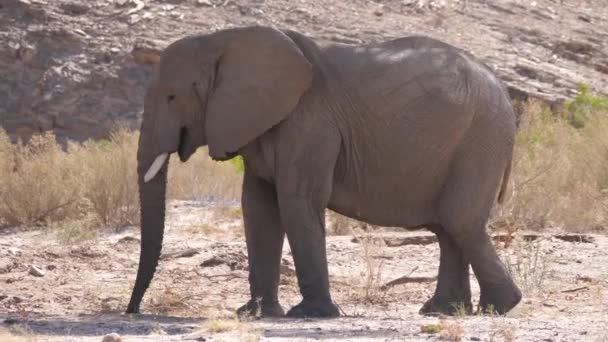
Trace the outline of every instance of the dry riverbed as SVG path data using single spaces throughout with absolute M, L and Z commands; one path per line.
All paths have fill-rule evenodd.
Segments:
M 318 340 L 415 341 L 451 340 L 476 341 L 608 341 L 608 237 L 601 235 L 570 236 L 559 233 L 518 234 L 513 243 L 497 242 L 498 248 L 525 292 L 525 298 L 519 306 L 505 317 L 481 316 L 447 318 L 421 316 L 416 312 L 434 291 L 439 249 L 427 232 L 406 232 L 387 229 L 372 233 L 356 228 L 352 234 L 327 237 L 333 296 L 343 312 L 343 318 L 326 320 L 267 319 L 238 322 L 233 318 L 233 311 L 248 299 L 247 262 L 239 207 L 233 204 L 176 201 L 171 202 L 162 260 L 142 308 L 143 315 L 123 315 L 134 279 L 139 255 L 139 233 L 136 228 L 100 234 L 96 239 L 76 244 L 66 244 L 61 234 L 53 230 L 5 231 L 0 234 L 0 328 L 0 340 L 11 338 L 38 341 L 101 341 L 103 336 L 116 332 L 124 341 L 295 341 Z M 285 247 L 280 290 L 281 302 L 286 309 L 298 303 L 299 299 L 292 260 L 287 243 Z M 473 280 L 475 297 L 479 290 Z

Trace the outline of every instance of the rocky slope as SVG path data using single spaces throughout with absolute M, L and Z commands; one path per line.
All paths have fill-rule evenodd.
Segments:
M 322 41 L 358 44 L 414 34 L 422 34 L 436 37 L 471 51 L 493 68 L 508 85 L 513 98 L 536 97 L 555 105 L 575 94 L 578 83 L 586 83 L 597 92 L 608 93 L 608 20 L 608 10 L 600 0 L 404 0 L 92 0 L 0 0 L 0 124 L 13 137 L 27 137 L 37 132 L 52 130 L 62 139 L 68 138 L 79 140 L 104 137 L 118 121 L 137 127 L 142 107 L 144 89 L 159 50 L 172 41 L 185 35 L 208 32 L 227 27 L 258 24 L 298 30 Z

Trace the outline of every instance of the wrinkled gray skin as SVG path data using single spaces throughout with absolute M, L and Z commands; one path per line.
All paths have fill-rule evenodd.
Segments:
M 504 191 L 510 170 L 515 130 L 515 116 L 505 89 L 490 71 L 470 55 L 447 44 L 426 37 L 409 37 L 367 46 L 332 45 L 321 47 L 299 33 L 258 27 L 227 30 L 178 40 L 166 49 L 147 92 L 138 153 L 141 211 L 141 254 L 137 277 L 127 313 L 139 312 L 141 300 L 152 279 L 160 255 L 163 236 L 167 162 L 148 183 L 143 176 L 159 154 L 177 152 L 183 162 L 200 146 L 208 145 L 211 158 L 224 161 L 240 153 L 246 162 L 242 199 L 249 263 L 251 300 L 238 310 L 240 314 L 260 311 L 263 316 L 284 315 L 278 300 L 279 268 L 285 234 L 292 249 L 302 301 L 286 314 L 293 317 L 331 317 L 340 315 L 331 298 L 326 255 L 324 208 L 373 224 L 409 228 L 427 227 L 438 236 L 441 253 L 436 292 L 421 309 L 421 313 L 454 313 L 458 304 L 471 311 L 469 263 L 481 286 L 480 306 L 505 314 L 521 300 L 521 294 L 498 257 L 485 228 L 491 208 Z

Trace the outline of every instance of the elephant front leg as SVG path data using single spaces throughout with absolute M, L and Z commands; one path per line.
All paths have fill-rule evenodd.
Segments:
M 242 204 L 249 263 L 249 277 L 251 300 L 236 311 L 239 316 L 246 315 L 253 316 L 276 317 L 283 316 L 284 312 L 278 301 L 278 290 L 280 274 L 280 263 L 284 238 L 285 234 L 281 224 L 276 193 L 273 185 L 249 173 L 245 172 L 242 197 Z
M 315 197 L 283 196 L 280 200 L 281 215 L 293 256 L 299 286 L 303 299 L 299 304 L 295 306 L 287 313 L 287 317 L 339 317 L 339 311 L 332 301 L 330 294 L 325 238 L 324 213 L 325 206 L 314 200 Z

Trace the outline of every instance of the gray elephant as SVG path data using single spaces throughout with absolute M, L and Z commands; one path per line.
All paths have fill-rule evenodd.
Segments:
M 497 255 L 485 228 L 493 203 L 503 197 L 510 171 L 517 120 L 504 87 L 488 68 L 464 51 L 434 39 L 413 36 L 365 46 L 329 45 L 321 46 L 302 34 L 264 27 L 246 27 L 184 38 L 166 48 L 147 91 L 137 157 L 141 208 L 141 252 L 138 272 L 127 313 L 136 313 L 157 266 L 163 238 L 168 155 L 177 151 L 181 161 L 186 161 L 199 146 L 207 145 L 210 157 L 223 161 L 241 154 L 246 165 L 242 194 L 242 204 L 248 254 L 251 300 L 237 311 L 241 313 L 261 312 L 262 316 L 282 316 L 284 312 L 278 301 L 279 269 L 285 234 L 292 250 L 302 301 L 286 314 L 292 317 L 332 317 L 340 315 L 331 298 L 326 255 L 324 211 L 328 208 L 347 216 L 373 224 L 409 228 L 427 227 L 437 235 L 441 252 L 437 289 L 420 312 L 454 314 L 458 306 L 471 312 L 469 263 L 480 283 L 480 307 L 505 314 L 520 301 L 522 295 Z

